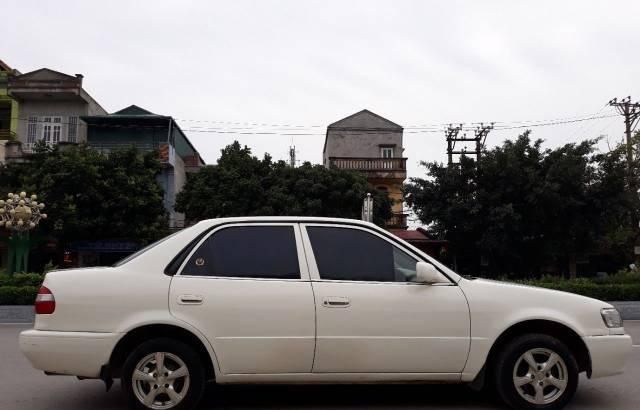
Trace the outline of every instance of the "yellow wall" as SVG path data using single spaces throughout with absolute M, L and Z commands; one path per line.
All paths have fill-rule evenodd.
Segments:
M 393 200 L 392 209 L 392 213 L 402 213 L 403 210 L 402 205 L 403 200 L 402 189 L 402 183 L 397 181 L 381 179 L 370 179 L 369 181 L 375 188 L 382 187 L 386 187 L 390 198 Z

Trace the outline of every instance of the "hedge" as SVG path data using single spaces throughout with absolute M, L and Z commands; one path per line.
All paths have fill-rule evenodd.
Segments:
M 44 274 L 32 273 L 18 273 L 13 275 L 0 274 L 0 305 L 33 305 L 36 295 L 44 278 Z
M 541 287 L 574 293 L 598 299 L 610 301 L 640 301 L 640 272 L 621 272 L 620 273 L 600 278 L 589 278 L 567 279 L 545 276 L 540 279 L 517 281 L 522 284 Z M 21 273 L 10 276 L 6 275 L 0 275 L 0 305 L 32 305 L 45 275 L 34 273 Z
M 634 270 L 624 270 L 614 274 L 598 277 L 567 279 L 561 277 L 545 276 L 539 279 L 518 281 L 517 282 L 522 284 L 541 287 L 574 293 L 602 300 L 615 301 L 640 301 L 640 271 Z
M 40 286 L 0 286 L 0 305 L 33 305 Z
M 0 287 L 9 286 L 37 286 L 39 287 L 42 283 L 44 278 L 44 274 L 34 273 L 17 273 L 13 275 L 0 274 Z
M 569 292 L 598 299 L 608 301 L 640 301 L 640 283 L 632 284 L 598 284 L 593 282 L 589 283 L 581 281 L 559 281 L 555 283 L 549 282 L 527 281 L 521 283 L 529 285 Z

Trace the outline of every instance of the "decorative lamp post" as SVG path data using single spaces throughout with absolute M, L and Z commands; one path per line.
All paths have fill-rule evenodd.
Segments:
M 42 219 L 46 219 L 47 215 L 40 211 L 45 207 L 44 203 L 38 203 L 36 195 L 27 196 L 24 191 L 19 194 L 9 193 L 7 200 L 0 200 L 0 228 L 5 228 L 10 232 L 9 245 L 9 256 L 8 273 L 11 274 L 17 272 L 26 271 L 28 267 L 29 245 L 29 232 L 37 226 Z

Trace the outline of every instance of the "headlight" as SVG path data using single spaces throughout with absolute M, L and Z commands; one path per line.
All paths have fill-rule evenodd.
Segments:
M 623 321 L 621 317 L 619 312 L 614 308 L 602 308 L 601 311 L 601 315 L 605 324 L 609 328 L 619 328 L 623 326 Z

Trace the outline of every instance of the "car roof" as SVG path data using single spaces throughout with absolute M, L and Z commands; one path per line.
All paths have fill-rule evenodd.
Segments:
M 306 222 L 313 223 L 332 223 L 354 225 L 358 225 L 370 227 L 379 228 L 378 226 L 372 223 L 360 220 L 344 218 L 318 217 L 299 216 L 248 216 L 244 217 L 230 217 L 201 220 L 197 225 L 204 225 L 211 226 L 220 224 L 244 222 L 283 222 L 302 223 Z

